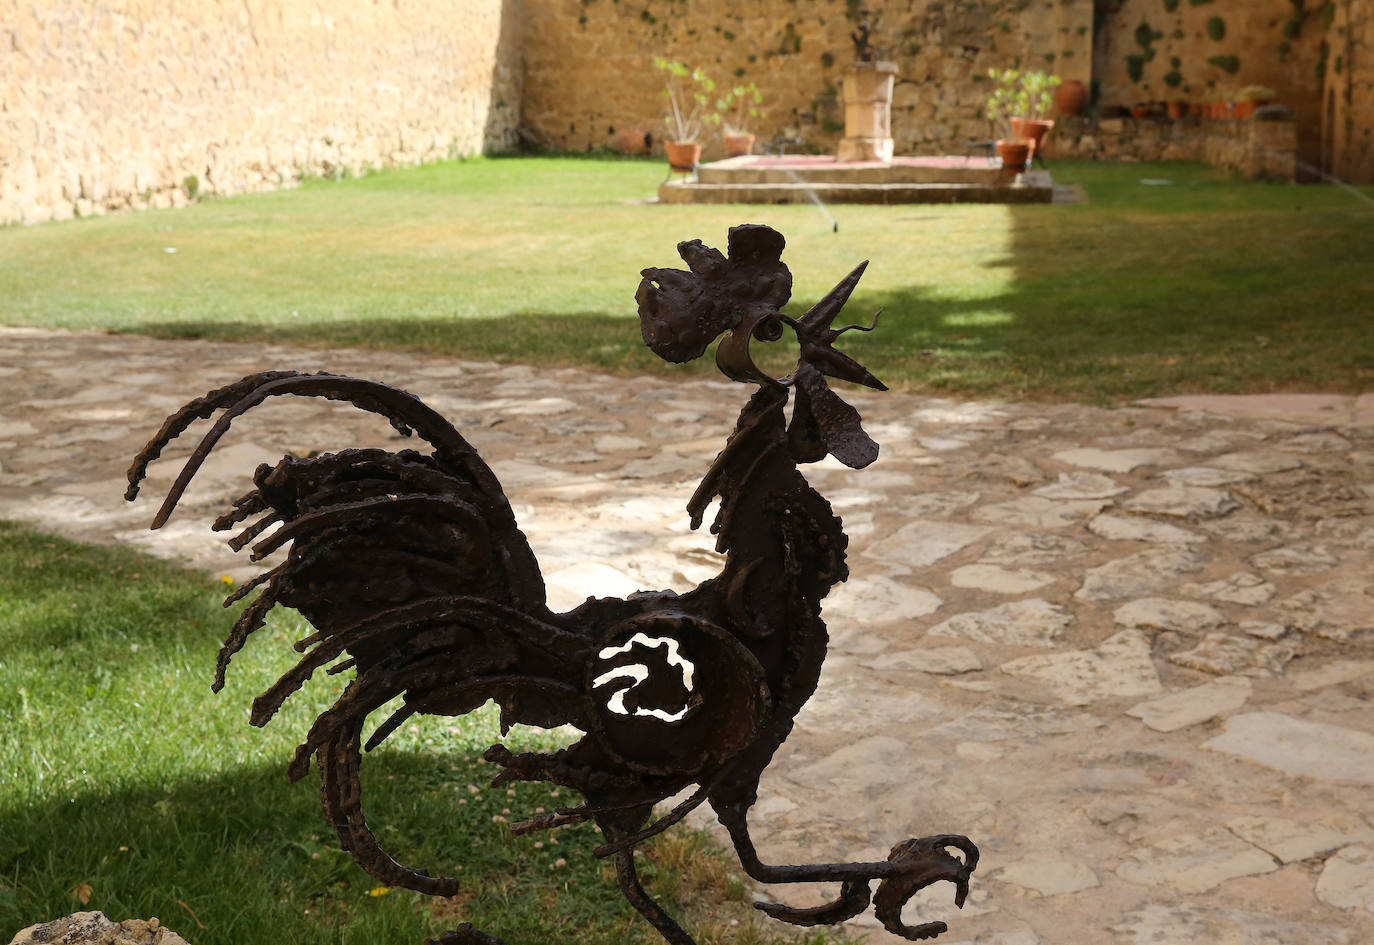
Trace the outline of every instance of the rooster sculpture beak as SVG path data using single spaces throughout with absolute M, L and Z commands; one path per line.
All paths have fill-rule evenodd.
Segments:
M 887 390 L 886 386 L 861 364 L 833 347 L 835 340 L 843 333 L 850 330 L 871 331 L 876 328 L 879 310 L 870 326 L 849 326 L 836 330 L 831 327 L 835 318 L 846 303 L 868 265 L 868 261 L 863 261 L 822 299 L 797 321 L 797 334 L 800 345 L 800 360 L 811 364 L 822 374 L 862 385 L 877 390 Z

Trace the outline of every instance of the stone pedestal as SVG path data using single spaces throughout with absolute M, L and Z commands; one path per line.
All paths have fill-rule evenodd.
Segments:
M 891 105 L 897 64 L 892 62 L 880 61 L 876 62 L 856 62 L 844 80 L 845 122 L 845 136 L 838 146 L 837 160 L 841 162 L 868 161 L 891 161 L 894 151 L 894 143 L 891 134 Z

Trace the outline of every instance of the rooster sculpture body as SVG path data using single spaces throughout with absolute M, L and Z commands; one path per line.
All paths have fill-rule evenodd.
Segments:
M 746 873 L 762 883 L 840 882 L 838 900 L 813 910 L 759 903 L 773 917 L 805 926 L 842 921 L 873 905 L 883 926 L 906 939 L 934 938 L 945 923 L 904 924 L 901 908 L 916 891 L 941 879 L 952 882 L 961 906 L 978 849 L 963 836 L 940 835 L 898 843 L 886 861 L 774 866 L 759 860 L 746 822 L 762 774 L 816 687 L 828 642 L 819 607 L 830 587 L 847 577 L 842 523 L 796 468 L 831 455 L 857 469 L 876 459 L 878 447 L 862 430 L 857 412 L 828 388 L 827 376 L 884 389 L 864 367 L 834 349 L 831 323 L 859 280 L 862 264 L 807 314 L 795 319 L 780 313 L 792 290 L 780 234 L 764 226 L 731 229 L 728 257 L 693 240 L 678 245 L 689 270 L 646 269 L 637 294 L 644 340 L 657 355 L 677 363 L 697 357 L 721 334 L 716 363 L 733 380 L 759 385 L 687 507 L 695 528 L 718 497 L 712 531 L 725 558 L 721 573 L 687 593 L 641 592 L 624 599 L 591 599 L 565 614 L 549 610 L 539 568 L 494 474 L 455 428 L 414 396 L 379 383 L 329 374 L 261 373 L 210 393 L 175 412 L 133 462 L 127 498 L 133 500 L 149 463 L 194 421 L 219 415 L 176 479 L 151 527 L 163 526 L 202 462 L 238 416 L 276 395 L 325 397 L 379 414 L 429 444 L 429 452 L 356 449 L 262 465 L 253 477 L 254 488 L 212 526 L 223 531 L 260 516 L 229 542 L 237 551 L 276 526 L 251 547 L 255 560 L 291 543 L 285 561 L 233 595 L 257 591 L 221 649 L 214 686 L 221 688 L 229 661 L 278 603 L 298 610 L 317 631 L 296 645 L 303 658 L 253 703 L 251 723 L 262 726 L 317 669 L 353 673 L 341 696 L 314 722 L 288 770 L 295 781 L 317 760 L 325 810 L 344 847 L 379 881 L 441 896 L 455 893 L 458 881 L 401 865 L 380 848 L 361 810 L 360 757 L 415 713 L 458 717 L 494 700 L 504 725 L 574 726 L 585 735 L 557 752 L 514 753 L 498 743 L 484 755 L 501 769 L 495 781 L 543 780 L 578 791 L 584 803 L 513 825 L 518 833 L 592 819 L 606 840 L 594 853 L 614 858 L 623 894 L 674 945 L 692 945 L 692 938 L 641 888 L 633 849 L 706 801 L 728 831 Z M 801 355 L 792 375 L 775 379 L 754 365 L 749 343 L 775 340 L 794 331 Z M 399 695 L 402 707 L 362 742 L 368 716 Z M 441 937 L 443 943 L 499 942 L 466 925 Z M 655 805 L 686 792 L 686 799 L 655 819 Z

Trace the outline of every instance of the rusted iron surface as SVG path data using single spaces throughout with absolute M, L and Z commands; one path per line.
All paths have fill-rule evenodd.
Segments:
M 721 505 L 710 528 L 726 561 L 720 574 L 686 593 L 642 592 L 625 599 L 592 599 L 564 614 L 548 609 L 541 572 L 494 474 L 450 423 L 412 395 L 379 383 L 329 374 L 261 373 L 210 393 L 174 413 L 132 463 L 127 498 L 133 500 L 149 463 L 196 420 L 215 418 L 154 517 L 153 528 L 164 525 L 197 470 L 235 418 L 275 395 L 313 396 L 351 403 L 426 441 L 430 451 L 355 449 L 259 466 L 250 491 L 212 526 L 226 531 L 258 517 L 229 542 L 237 550 L 251 543 L 254 560 L 290 543 L 286 560 L 232 596 L 257 592 L 220 650 L 214 689 L 221 688 L 229 661 L 278 603 L 298 610 L 317 631 L 297 645 L 303 658 L 254 702 L 251 721 L 262 726 L 317 669 L 354 674 L 338 700 L 316 719 L 288 770 L 293 781 L 307 774 L 312 756 L 320 769 L 325 810 L 345 849 L 377 880 L 435 895 L 453 895 L 458 881 L 401 865 L 381 849 L 361 808 L 360 753 L 380 743 L 414 713 L 460 716 L 494 700 L 504 725 L 576 726 L 585 736 L 563 751 L 517 753 L 495 744 L 483 756 L 502 769 L 493 782 L 546 781 L 578 791 L 584 803 L 513 825 L 519 834 L 591 819 L 605 836 L 595 855 L 614 858 L 621 891 L 672 945 L 693 945 L 693 939 L 639 886 L 634 849 L 706 801 L 725 826 L 747 875 L 766 883 L 840 882 L 840 897 L 812 910 L 761 902 L 757 907 L 775 918 L 804 926 L 852 919 L 871 904 L 885 928 L 907 939 L 934 938 L 945 923 L 904 924 L 901 908 L 920 888 L 947 879 L 962 906 L 979 851 L 965 836 L 943 835 L 903 841 L 881 862 L 767 865 L 756 854 L 746 819 L 762 775 L 816 686 L 828 644 L 820 602 L 848 574 L 841 521 L 797 469 L 829 455 L 857 470 L 877 459 L 878 446 L 863 430 L 858 412 L 829 388 L 828 377 L 885 389 L 861 364 L 836 350 L 833 323 L 865 269 L 861 264 L 807 313 L 795 319 L 780 312 L 792 290 L 781 235 L 764 226 L 733 227 L 726 256 L 694 239 L 678 245 L 689 270 L 645 269 L 637 294 L 644 341 L 660 356 L 675 363 L 698 357 L 723 333 L 715 358 L 725 376 L 758 386 L 687 507 L 695 529 L 717 497 Z M 789 330 L 796 336 L 800 358 L 792 374 L 774 378 L 755 364 L 749 345 L 779 340 Z M 440 945 L 499 945 L 499 940 L 466 925 L 442 935 Z M 368 715 L 399 695 L 403 706 L 361 744 Z M 655 819 L 654 806 L 689 789 L 688 798 Z
M 876 27 L 877 21 L 869 22 L 873 11 L 866 9 L 860 9 L 857 14 L 866 18 L 858 24 L 858 29 L 850 35 L 855 47 L 855 62 L 874 62 L 878 57 L 871 42 L 870 35 Z

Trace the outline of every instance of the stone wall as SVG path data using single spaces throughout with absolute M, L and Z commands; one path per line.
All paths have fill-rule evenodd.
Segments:
M 1374 184 L 1374 98 L 1374 0 L 1336 0 L 1332 9 L 1332 18 L 1321 60 L 1325 82 L 1323 103 L 1325 112 L 1321 162 L 1324 171 L 1349 183 Z
M 864 2 L 794 2 L 790 0 L 525 0 L 525 125 L 538 145 L 576 150 L 633 146 L 649 132 L 657 149 L 663 134 L 662 84 L 650 61 L 658 55 L 703 68 L 721 87 L 755 81 L 766 96 L 766 116 L 754 129 L 763 143 L 777 135 L 802 139 L 809 149 L 832 152 L 843 132 L 842 79 L 855 54 L 850 35 L 857 27 L 860 6 L 874 11 L 879 25 L 872 42 L 900 65 L 891 124 L 898 154 L 962 153 L 969 138 L 987 140 L 992 131 L 981 115 L 987 68 L 1023 64 L 1087 81 L 1091 67 L 1093 0 L 868 0 Z M 706 148 L 707 157 L 722 154 L 718 140 Z
M 1027 65 L 1092 84 L 1097 106 L 1127 106 L 1141 102 L 1226 100 L 1246 85 L 1268 85 L 1295 115 L 1282 134 L 1296 137 L 1296 149 L 1279 162 L 1296 167 L 1299 179 L 1338 163 L 1357 180 L 1374 158 L 1365 132 L 1374 122 L 1374 54 L 1369 53 L 1370 0 L 1097 0 L 869 0 L 881 26 L 875 41 L 900 65 L 891 124 L 898 154 L 963 153 L 970 140 L 987 139 L 994 131 L 981 114 L 987 68 Z M 800 140 L 788 147 L 832 153 L 843 131 L 842 88 L 860 3 L 798 3 L 793 0 L 525 0 L 530 14 L 525 31 L 525 126 L 536 145 L 570 149 L 638 149 L 649 133 L 657 151 L 664 129 L 661 84 L 650 63 L 657 54 L 703 68 L 722 86 L 754 80 L 767 95 L 767 115 L 755 129 L 763 145 L 777 137 Z M 1167 134 L 1149 129 L 1138 146 L 1122 146 L 1121 155 L 1194 153 Z M 1323 110 L 1323 82 L 1331 89 L 1341 41 L 1353 46 L 1340 61 L 1348 64 L 1336 90 L 1339 134 L 1326 131 L 1334 120 Z M 720 144 L 711 140 L 705 157 L 721 156 Z
M 272 188 L 299 178 L 430 160 L 514 146 L 521 100 L 520 17 L 515 0 L 184 0 L 172 3 L 149 0 L 0 0 L 0 223 L 70 217 L 129 207 L 177 205 L 200 193 L 229 194 Z
M 569 149 L 661 147 L 664 110 L 656 54 L 703 67 L 724 87 L 754 80 L 768 98 L 756 129 L 763 143 L 786 137 L 789 148 L 831 152 L 844 131 L 842 87 L 862 6 L 855 0 L 388 0 L 49 0 L 0 0 L 0 223 L 30 222 L 130 208 L 180 205 L 200 194 L 230 194 L 287 185 L 306 175 L 330 175 L 510 148 L 518 141 Z M 898 154 L 958 153 L 994 132 L 981 114 L 987 68 L 1024 65 L 1093 83 L 1099 105 L 1221 97 L 1247 84 L 1269 85 L 1296 113 L 1296 167 L 1325 170 L 1348 181 L 1374 183 L 1374 0 L 867 0 L 878 25 L 872 41 L 900 67 L 892 124 Z M 1121 131 L 1061 133 L 1060 151 L 1108 158 L 1192 155 L 1183 129 L 1136 125 L 1125 119 Z M 722 153 L 713 139 L 706 157 Z
M 1327 26 L 1321 0 L 1098 0 L 1092 71 L 1099 105 L 1129 105 L 1178 99 L 1190 102 L 1226 100 L 1245 85 L 1266 85 L 1277 93 L 1276 101 L 1295 110 L 1301 158 L 1313 166 L 1320 160 L 1322 123 L 1320 53 Z
M 1046 156 L 1051 160 L 1058 158 L 1121 161 L 1201 161 L 1246 177 L 1291 182 L 1297 179 L 1298 128 L 1295 119 L 1274 120 L 1190 117 L 1172 120 L 1160 116 L 1100 118 L 1079 116 L 1058 121 L 1046 142 Z

